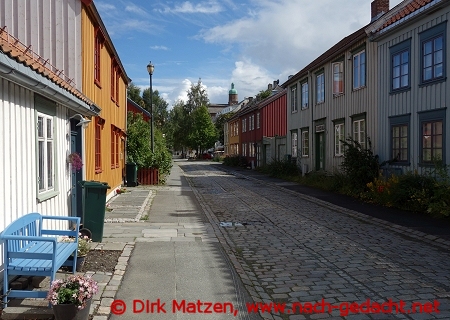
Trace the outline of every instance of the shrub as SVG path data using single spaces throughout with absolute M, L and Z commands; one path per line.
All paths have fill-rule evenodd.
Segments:
M 346 141 L 342 141 L 346 147 L 344 154 L 344 159 L 341 165 L 342 170 L 348 178 L 348 182 L 353 190 L 357 193 L 363 191 L 367 188 L 367 184 L 373 181 L 378 177 L 380 168 L 378 156 L 373 154 L 371 150 L 371 141 L 368 137 L 368 148 L 364 148 L 359 142 L 350 137 Z
M 247 164 L 247 160 L 245 157 L 237 155 L 232 155 L 234 156 L 226 156 L 223 161 L 224 165 L 235 167 L 247 167 L 248 163 Z
M 299 172 L 299 169 L 295 163 L 291 161 L 285 160 L 277 160 L 273 159 L 270 163 L 265 165 L 264 167 L 260 168 L 260 171 L 275 177 L 293 177 L 298 176 Z

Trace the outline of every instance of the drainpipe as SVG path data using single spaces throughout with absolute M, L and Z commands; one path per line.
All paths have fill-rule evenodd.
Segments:
M 314 163 L 313 159 L 314 153 L 314 118 L 313 113 L 314 108 L 313 103 L 311 103 L 311 143 L 310 154 L 311 152 L 310 163 L 312 169 Z M 311 75 L 311 73 L 312 72 L 308 71 L 308 80 L 310 80 L 311 80 L 311 84 L 313 84 L 312 78 L 310 79 Z M 313 102 L 314 100 L 312 96 L 312 102 Z M 311 86 L 314 88 L 314 85 Z

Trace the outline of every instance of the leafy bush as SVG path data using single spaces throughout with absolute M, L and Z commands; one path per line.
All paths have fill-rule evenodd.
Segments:
M 247 160 L 245 157 L 237 155 L 232 155 L 234 156 L 226 156 L 223 160 L 224 165 L 235 167 L 247 167 L 248 163 L 247 164 Z
M 160 181 L 164 182 L 164 176 L 170 173 L 170 170 L 172 166 L 172 156 L 166 146 L 165 139 L 161 132 L 157 129 L 154 129 L 154 153 L 151 151 L 150 140 L 151 131 L 150 124 L 143 120 L 142 114 L 135 114 L 129 111 L 127 119 L 127 163 L 135 163 L 140 167 L 151 167 L 158 168 L 160 173 Z
M 273 159 L 271 163 L 264 165 L 266 166 L 261 167 L 259 171 L 270 175 L 276 177 L 293 177 L 298 176 L 299 172 L 299 169 L 295 163 L 291 161 L 285 160 L 277 160 Z
M 353 190 L 358 193 L 365 190 L 368 183 L 372 182 L 379 174 L 380 165 L 379 164 L 378 156 L 373 154 L 371 147 L 371 141 L 368 137 L 368 148 L 364 148 L 359 142 L 350 137 L 346 141 L 342 141 L 346 147 L 344 154 L 344 159 L 341 165 L 342 170 L 348 178 L 348 182 Z

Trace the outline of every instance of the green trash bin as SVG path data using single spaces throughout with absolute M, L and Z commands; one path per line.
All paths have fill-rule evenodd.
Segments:
M 84 229 L 88 229 L 92 235 L 92 241 L 97 242 L 101 242 L 103 237 L 104 222 L 106 206 L 106 190 L 112 188 L 107 183 L 96 181 L 80 181 L 82 188 L 82 202 L 83 214 L 81 222 Z
M 126 175 L 127 187 L 134 187 L 138 185 L 137 178 L 138 167 L 136 163 L 127 163 L 126 166 Z

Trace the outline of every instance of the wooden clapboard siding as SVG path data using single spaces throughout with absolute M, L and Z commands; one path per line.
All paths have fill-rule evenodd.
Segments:
M 375 34 L 374 42 L 376 42 L 379 56 L 379 89 L 378 93 L 379 109 L 379 140 L 384 142 L 379 149 L 380 161 L 392 159 L 391 144 L 391 127 L 390 122 L 393 117 L 400 116 L 409 117 L 409 161 L 405 165 L 393 165 L 404 172 L 415 170 L 422 173 L 430 168 L 419 165 L 421 138 L 420 114 L 426 111 L 445 110 L 445 121 L 447 128 L 450 122 L 450 114 L 447 108 L 450 101 L 450 87 L 447 78 L 443 81 L 422 86 L 420 82 L 421 74 L 421 52 L 420 33 L 440 24 L 446 22 L 446 56 L 444 57 L 446 66 L 445 74 L 448 78 L 449 70 L 450 52 L 449 47 L 450 25 L 448 21 L 450 17 L 450 7 L 448 2 L 443 4 L 439 4 L 440 8 L 430 13 L 426 10 L 422 13 L 416 14 L 413 18 L 404 20 L 408 23 L 399 23 L 388 30 L 382 35 Z M 410 89 L 396 93 L 391 93 L 391 53 L 390 48 L 410 39 Z M 444 128 L 445 139 L 444 156 L 447 163 L 450 158 L 449 130 Z
M 83 92 L 97 105 L 102 109 L 99 117 L 93 118 L 91 123 L 86 130 L 86 179 L 106 182 L 113 188 L 108 191 L 109 196 L 113 195 L 116 187 L 120 186 L 123 180 L 125 161 L 124 147 L 126 124 L 126 92 L 128 81 L 126 74 L 115 51 L 114 47 L 92 2 L 89 6 L 83 5 L 82 16 L 82 40 L 83 54 L 82 58 L 83 64 Z M 94 82 L 94 48 L 96 28 L 100 28 L 104 40 L 100 48 L 100 81 L 99 85 Z M 113 128 L 117 128 L 120 132 L 120 149 L 119 164 L 116 168 L 111 166 L 111 132 Z M 115 102 L 111 97 L 111 78 L 112 58 L 117 60 L 118 70 L 121 74 L 119 81 L 119 99 Z M 104 122 L 102 126 L 101 135 L 101 171 L 95 169 L 95 132 L 96 122 L 100 119 Z
M 0 150 L 8 150 L 0 155 L 0 187 L 2 191 L 0 195 L 0 210 L 5 213 L 1 215 L 0 224 L 1 231 L 11 222 L 23 215 L 30 212 L 38 212 L 48 215 L 68 215 L 67 196 L 70 192 L 70 171 L 65 161 L 68 148 L 66 137 L 67 127 L 65 116 L 66 108 L 55 103 L 56 108 L 54 137 L 55 149 L 55 184 L 58 195 L 41 202 L 37 201 L 37 187 L 36 125 L 35 93 L 7 80 L 0 77 L 0 118 L 3 124 L 0 142 Z
M 317 155 L 315 146 L 316 142 L 315 129 L 316 124 L 325 124 L 325 170 L 330 171 L 339 170 L 343 159 L 341 156 L 335 156 L 334 147 L 334 121 L 343 119 L 345 128 L 345 138 L 352 134 L 352 128 L 353 116 L 364 115 L 366 120 L 366 135 L 372 140 L 372 147 L 376 152 L 378 144 L 377 135 L 378 116 L 377 111 L 377 50 L 375 45 L 369 41 L 363 29 L 360 29 L 334 46 L 297 74 L 292 80 L 288 80 L 283 86 L 287 89 L 287 102 L 291 101 L 291 87 L 297 84 L 298 111 L 292 112 L 289 103 L 287 111 L 288 132 L 298 130 L 298 147 L 300 152 L 297 163 L 300 165 L 307 164 L 310 169 L 314 169 Z M 358 89 L 353 89 L 353 54 L 364 48 L 366 52 L 366 85 Z M 333 96 L 333 76 L 332 63 L 338 61 L 343 61 L 344 91 L 342 95 Z M 324 72 L 325 99 L 323 103 L 316 104 L 316 76 Z M 307 128 L 309 132 L 309 157 L 301 157 L 302 142 L 301 137 L 301 130 Z M 301 84 L 306 81 L 308 82 L 309 89 L 308 108 L 301 110 Z M 287 150 L 292 150 L 292 142 L 289 134 L 287 140 Z

